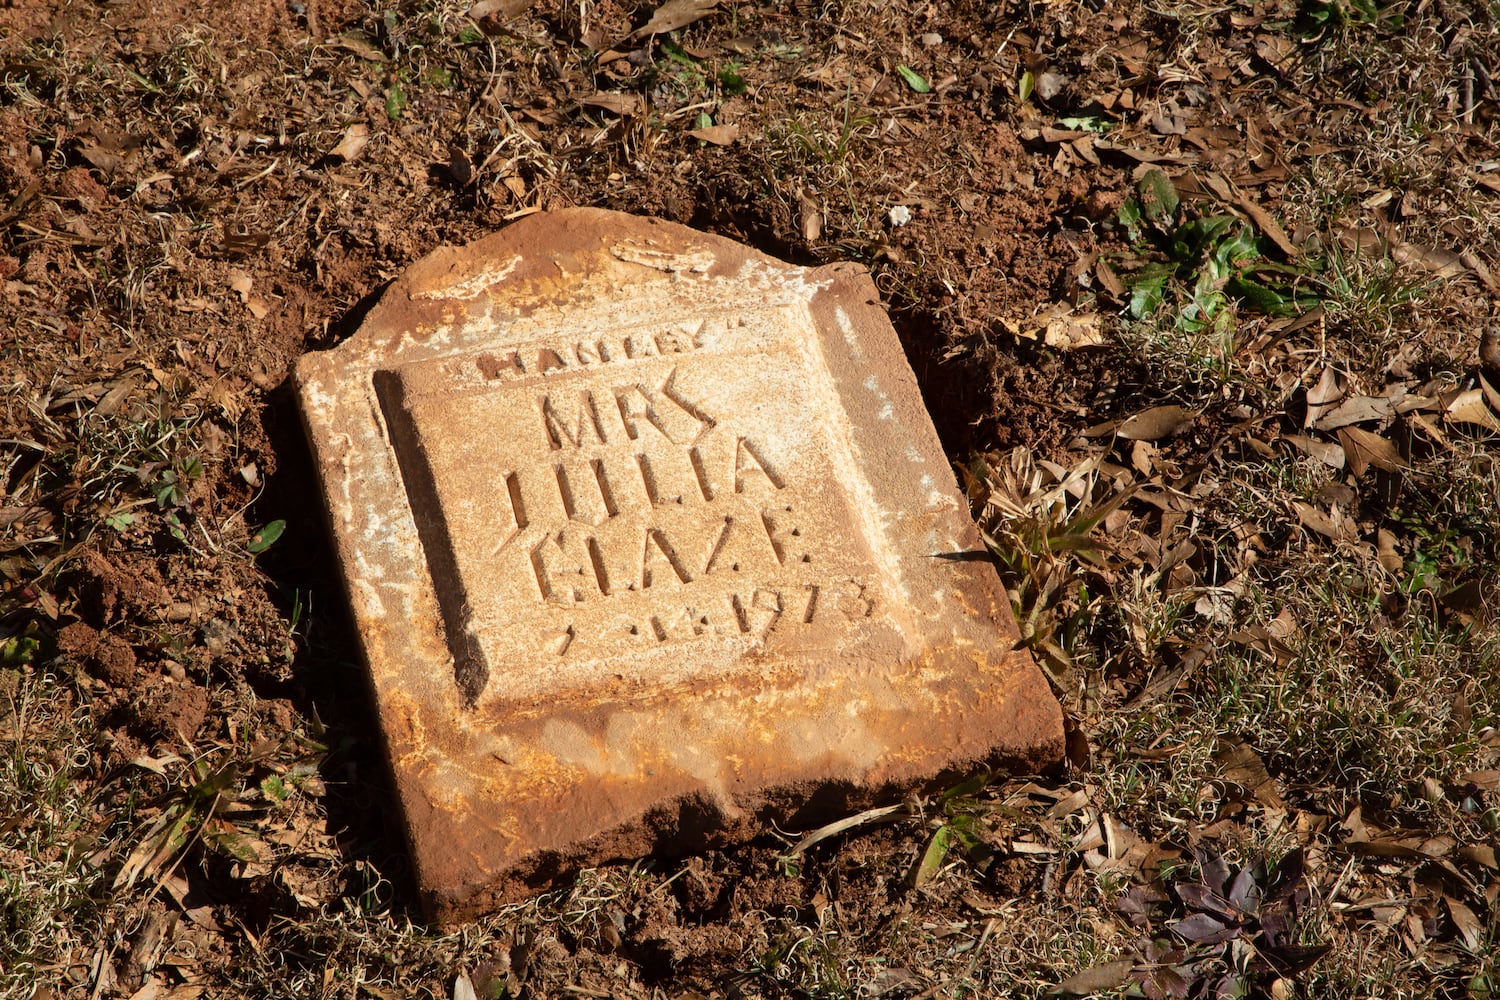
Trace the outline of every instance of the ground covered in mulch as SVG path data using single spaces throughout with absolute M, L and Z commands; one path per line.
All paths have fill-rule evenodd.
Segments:
M 1335 0 L 1075 4 L 920 0 L 484 0 L 248 0 L 236 3 L 16 0 L 0 10 L 0 994 L 30 996 L 1037 996 L 1046 994 L 1491 997 L 1500 993 L 1500 463 L 1500 12 L 1479 2 Z M 1070 759 L 1046 776 L 988 776 L 912 798 L 821 839 L 781 830 L 739 850 L 585 871 L 573 886 L 447 935 L 423 928 L 288 374 L 297 357 L 346 338 L 383 285 L 432 248 L 468 242 L 529 213 L 570 204 L 613 208 L 680 221 L 801 264 L 854 260 L 872 269 L 944 442 L 990 539 L 1028 643 L 1070 714 Z

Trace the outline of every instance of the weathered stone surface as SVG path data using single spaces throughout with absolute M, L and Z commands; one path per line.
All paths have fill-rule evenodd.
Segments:
M 1060 756 L 1061 713 L 1033 662 L 1015 647 L 1016 629 L 872 282 L 860 267 L 793 268 L 731 242 L 674 225 L 591 209 L 534 215 L 471 247 L 436 251 L 392 284 L 348 343 L 301 360 L 297 381 L 425 899 L 437 918 L 450 922 L 549 883 L 581 863 L 724 843 L 759 831 L 770 818 L 799 826 L 981 763 L 1030 769 Z

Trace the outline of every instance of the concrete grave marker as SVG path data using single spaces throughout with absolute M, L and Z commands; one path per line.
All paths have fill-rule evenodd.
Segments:
M 1016 646 L 1016 628 L 872 283 L 860 267 L 793 268 L 734 243 L 671 224 L 591 209 L 537 214 L 467 248 L 437 250 L 393 283 L 347 343 L 299 362 L 296 378 L 426 904 L 438 919 L 451 923 L 607 859 L 714 846 L 760 832 L 771 819 L 800 827 L 984 763 L 1032 769 L 1061 755 L 1061 714 L 1036 666 Z

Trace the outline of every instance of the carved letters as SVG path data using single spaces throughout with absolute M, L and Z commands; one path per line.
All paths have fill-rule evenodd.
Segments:
M 492 554 L 505 559 L 521 547 L 539 599 L 552 607 L 590 604 L 626 592 L 655 592 L 680 609 L 631 624 L 631 634 L 661 642 L 732 633 L 761 637 L 778 627 L 809 625 L 832 613 L 847 619 L 868 616 L 871 606 L 860 584 L 796 582 L 788 588 L 761 585 L 814 562 L 784 476 L 761 443 L 733 432 L 685 396 L 678 386 L 675 367 L 654 380 L 609 384 L 542 386 L 535 398 L 535 438 L 552 460 L 550 477 L 509 470 L 496 497 L 503 538 Z M 566 655 L 575 637 L 552 644 L 557 655 Z M 533 523 L 549 527 L 528 532 Z
M 868 558 L 849 532 L 845 501 L 830 464 L 833 443 L 824 434 L 801 352 L 769 345 L 792 343 L 774 321 L 722 317 L 682 322 L 671 329 L 570 338 L 434 360 L 376 381 L 401 466 L 416 486 L 429 481 L 466 484 L 424 503 L 442 515 L 425 520 L 424 546 L 452 557 L 434 567 L 446 628 L 468 636 L 456 649 L 477 665 L 463 692 L 472 703 L 485 691 L 491 672 L 537 652 L 558 659 L 558 669 L 594 671 L 631 648 L 645 653 L 674 643 L 750 644 L 796 630 L 801 645 L 832 641 L 874 614 L 875 597 L 867 591 Z M 422 427 L 440 420 L 474 429 L 468 437 L 424 436 Z M 755 366 L 755 380 L 733 378 L 739 366 Z

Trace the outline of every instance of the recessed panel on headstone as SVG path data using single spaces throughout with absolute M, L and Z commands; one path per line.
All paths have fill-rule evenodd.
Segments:
M 1014 623 L 872 283 L 859 267 L 798 268 L 680 226 L 592 209 L 535 215 L 473 246 L 434 252 L 389 288 L 348 343 L 300 362 L 296 377 L 425 900 L 437 918 L 451 922 L 566 877 L 581 864 L 731 843 L 777 822 L 808 823 L 974 766 L 1038 767 L 1061 753 L 1061 714 L 1036 667 L 1017 647 Z

